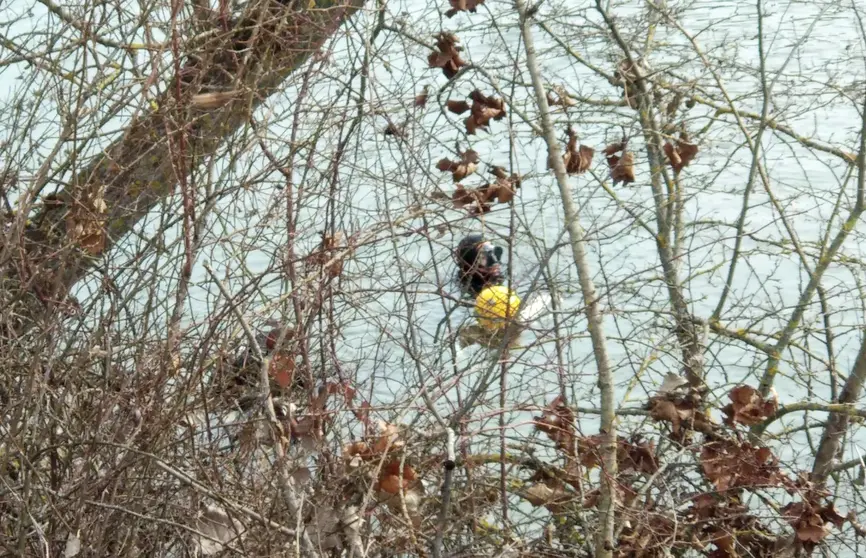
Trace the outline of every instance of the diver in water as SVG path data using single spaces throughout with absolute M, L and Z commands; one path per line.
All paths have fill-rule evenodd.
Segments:
M 454 256 L 459 268 L 458 273 L 458 282 L 462 292 L 467 293 L 474 298 L 487 286 L 500 285 L 504 282 L 504 275 L 501 260 L 503 252 L 502 248 L 484 240 L 482 234 L 472 234 L 462 239 L 454 252 Z

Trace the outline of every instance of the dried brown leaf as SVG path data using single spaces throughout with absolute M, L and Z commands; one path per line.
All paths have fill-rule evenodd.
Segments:
M 466 189 L 461 184 L 457 184 L 454 192 L 451 197 L 452 202 L 455 209 L 460 209 L 474 204 L 479 201 L 477 193 L 474 189 Z
M 270 362 L 269 373 L 278 386 L 285 389 L 292 385 L 295 371 L 295 361 L 292 355 L 281 352 L 272 356 Z
M 447 109 L 451 112 L 459 115 L 469 111 L 471 107 L 469 103 L 463 100 L 447 100 L 446 105 Z
M 454 183 L 462 180 L 467 176 L 474 173 L 477 169 L 477 164 L 480 160 L 476 151 L 470 149 L 460 154 L 460 160 L 452 160 L 445 158 L 441 159 L 437 164 L 437 169 L 443 172 L 451 172 Z
M 688 166 L 698 153 L 698 149 L 697 145 L 689 142 L 688 136 L 685 132 L 681 132 L 680 138 L 676 140 L 674 145 L 667 141 L 663 147 L 665 153 L 673 170 L 678 175 L 684 167 Z
M 782 474 L 778 466 L 778 461 L 769 448 L 753 446 L 747 443 L 738 443 L 733 440 L 722 439 L 703 444 L 701 455 L 701 465 L 705 476 L 722 492 L 736 488 L 745 488 L 752 489 L 771 486 L 790 486 L 790 480 Z
M 414 102 L 414 106 L 422 108 L 426 106 L 428 99 L 430 86 L 428 85 L 423 88 L 422 92 L 415 97 Z
M 575 428 L 574 424 L 575 416 L 563 397 L 559 395 L 543 410 L 542 415 L 534 418 L 535 428 L 544 433 L 555 443 L 558 449 L 569 455 L 574 456 Z
M 657 420 L 671 423 L 673 438 L 678 440 L 683 438 L 686 430 L 694 430 L 705 433 L 711 433 L 715 431 L 715 426 L 706 414 L 700 408 L 700 396 L 694 392 L 681 393 L 677 392 L 665 392 L 650 398 L 646 406 L 651 417 Z
M 407 463 L 403 463 L 402 476 L 400 467 L 402 462 L 398 459 L 393 459 L 381 468 L 378 482 L 379 482 L 378 489 L 389 494 L 398 494 L 401 489 L 408 490 L 417 479 L 417 474 L 411 465 Z
M 563 161 L 566 168 L 566 172 L 570 175 L 584 173 L 591 165 L 595 150 L 585 145 L 578 146 L 577 135 L 571 128 L 567 131 L 569 139 L 563 157 Z
M 446 17 L 451 18 L 459 12 L 463 12 L 467 11 L 471 13 L 476 13 L 477 7 L 478 6 L 483 4 L 485 0 L 449 0 L 450 4 L 452 8 L 445 12 Z
M 211 92 L 196 94 L 191 97 L 191 103 L 194 107 L 205 110 L 219 108 L 227 104 L 239 96 L 240 92 L 232 89 L 231 91 Z
M 645 442 L 637 438 L 635 438 L 630 441 L 621 440 L 618 444 L 618 456 L 619 470 L 622 472 L 633 470 L 640 473 L 653 474 L 657 472 L 659 468 L 658 462 L 654 454 L 655 447 L 653 441 Z
M 607 160 L 610 170 L 610 176 L 615 186 L 620 182 L 626 184 L 635 182 L 634 165 L 634 154 L 626 150 L 625 144 L 614 144 L 604 149 L 607 156 Z M 611 149 L 618 145 L 622 146 L 621 150 L 622 152 L 620 156 L 612 154 L 619 150 Z
M 531 485 L 522 492 L 523 497 L 534 506 L 544 506 L 552 513 L 556 514 L 564 512 L 564 507 L 573 497 L 571 493 L 559 482 L 554 479 L 549 479 L 545 481 L 537 483 Z
M 436 37 L 436 49 L 428 57 L 428 63 L 430 68 L 441 68 L 445 76 L 449 79 L 453 78 L 466 63 L 460 56 L 460 52 L 462 48 L 458 46 L 459 40 L 453 33 L 441 32 Z
M 500 166 L 492 166 L 489 170 L 490 173 L 494 175 L 498 179 L 507 179 L 508 175 L 506 169 Z
M 500 203 L 510 203 L 514 198 L 516 191 L 520 186 L 520 179 L 517 175 L 513 174 L 508 179 L 498 179 L 493 183 L 488 184 L 484 187 L 486 194 L 486 200 L 496 200 Z
M 765 400 L 757 390 L 747 385 L 741 385 L 732 389 L 729 395 L 731 402 L 721 410 L 726 415 L 725 422 L 728 426 L 733 426 L 738 423 L 749 426 L 761 423 L 769 417 L 775 414 L 778 407 L 778 401 L 775 395 L 771 398 Z
M 488 129 L 490 120 L 502 120 L 506 115 L 505 105 L 502 99 L 486 96 L 476 89 L 470 94 L 470 98 L 473 102 L 470 110 L 470 114 L 465 121 L 468 136 L 473 135 L 479 128 Z

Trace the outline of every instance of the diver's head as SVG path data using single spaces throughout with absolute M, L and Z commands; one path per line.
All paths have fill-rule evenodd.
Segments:
M 480 271 L 491 273 L 498 273 L 501 269 L 501 260 L 503 252 L 502 248 L 484 240 L 481 234 L 471 234 L 461 240 L 456 251 L 456 258 L 461 268 L 464 272 Z
M 503 277 L 502 265 L 501 261 L 503 252 L 501 247 L 495 246 L 490 242 L 484 240 L 481 234 L 472 234 L 462 239 L 455 251 L 455 258 L 460 268 L 460 280 L 464 289 L 475 295 L 485 286 L 490 285 L 501 284 Z

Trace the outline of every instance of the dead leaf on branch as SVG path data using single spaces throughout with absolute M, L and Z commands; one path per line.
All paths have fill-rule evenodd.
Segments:
M 437 165 L 437 169 L 443 172 L 451 172 L 454 183 L 459 182 L 469 175 L 474 173 L 477 169 L 477 164 L 480 160 L 477 152 L 471 149 L 459 154 L 461 159 L 453 161 L 447 158 L 441 159 Z
M 838 513 L 832 501 L 826 501 L 832 495 L 825 485 L 812 482 L 809 473 L 801 472 L 795 481 L 786 487 L 789 493 L 798 494 L 802 500 L 790 503 L 782 509 L 781 514 L 795 530 L 797 541 L 809 552 L 829 534 L 831 525 L 839 529 L 843 527 L 845 520 L 851 522 L 853 527 L 857 530 L 856 517 L 849 513 L 847 517 Z
M 655 455 L 655 446 L 653 441 L 645 442 L 638 436 L 634 436 L 630 441 L 622 440 L 618 441 L 618 450 L 617 454 L 620 472 L 627 472 L 632 470 L 639 473 L 652 474 L 656 473 L 659 469 L 659 465 Z
M 402 473 L 401 475 L 401 463 L 398 458 L 389 462 L 381 468 L 378 483 L 378 489 L 390 494 L 396 494 L 400 492 L 401 488 L 405 491 L 411 487 L 418 479 L 418 475 L 411 465 L 403 462 Z
M 441 68 L 445 76 L 449 79 L 453 78 L 458 72 L 460 68 L 466 65 L 466 62 L 461 58 L 460 53 L 463 47 L 458 46 L 459 40 L 453 33 L 441 32 L 436 37 L 436 49 L 428 57 L 428 63 L 430 68 Z
M 618 468 L 621 473 L 632 471 L 640 473 L 652 474 L 658 471 L 659 467 L 654 451 L 655 447 L 653 441 L 645 442 L 638 435 L 629 440 L 618 436 L 616 453 Z M 600 434 L 586 437 L 578 438 L 578 452 L 581 464 L 589 470 L 602 464 L 601 449 L 603 438 Z
M 637 492 L 630 486 L 620 481 L 616 481 L 615 486 L 617 494 L 617 504 L 622 505 L 627 507 L 631 505 L 634 500 L 637 496 Z M 596 488 L 586 494 L 582 505 L 585 508 L 593 508 L 598 505 L 600 497 L 600 488 Z
M 505 179 L 498 178 L 495 182 L 486 184 L 474 189 L 468 189 L 458 183 L 451 197 L 452 204 L 455 209 L 469 208 L 470 214 L 481 214 L 491 211 L 493 203 L 509 203 L 513 201 L 517 189 L 521 183 L 519 175 L 513 174 Z
M 478 6 L 483 4 L 485 0 L 449 0 L 450 4 L 452 8 L 445 12 L 446 17 L 451 18 L 459 12 L 465 12 L 476 13 L 477 7 Z
M 504 101 L 498 98 L 486 96 L 476 89 L 470 94 L 470 98 L 473 102 L 470 114 L 465 121 L 466 129 L 468 135 L 474 135 L 479 128 L 487 130 L 489 127 L 490 120 L 502 120 L 506 115 L 506 111 Z
M 688 166 L 698 153 L 697 145 L 689 142 L 689 138 L 686 132 L 682 130 L 679 139 L 675 140 L 675 144 L 671 144 L 670 141 L 666 142 L 663 147 L 664 151 L 675 174 L 679 174 L 684 167 Z
M 366 440 L 349 443 L 343 446 L 343 457 L 348 460 L 352 460 L 356 457 L 361 460 L 366 461 L 379 458 L 386 452 L 395 452 L 401 450 L 404 446 L 405 442 L 400 439 L 399 426 L 381 421 L 378 424 L 378 435 L 370 437 Z
M 573 129 L 569 128 L 567 132 L 568 136 L 568 141 L 563 159 L 564 164 L 566 168 L 566 172 L 570 175 L 583 173 L 590 168 L 595 150 L 588 146 L 582 145 L 578 146 L 577 136 Z M 548 163 L 548 168 L 552 168 L 552 164 Z
M 732 426 L 738 423 L 748 426 L 757 425 L 776 413 L 778 406 L 777 396 L 765 400 L 753 387 L 746 385 L 741 385 L 732 389 L 729 395 L 731 402 L 721 410 L 726 415 L 725 424 Z
M 477 205 L 479 206 L 484 205 L 484 201 L 485 197 L 476 189 L 467 189 L 461 184 L 457 184 L 455 190 L 451 196 L 451 200 L 455 209 L 460 209 L 469 206 Z
M 549 89 L 546 93 L 546 98 L 549 106 L 560 106 L 569 107 L 577 105 L 577 101 L 568 95 L 564 88 L 560 86 L 553 86 L 552 89 L 556 94 L 555 98 Z
M 693 547 L 702 550 L 709 544 L 714 544 L 717 548 L 708 556 L 722 558 L 732 558 L 740 556 L 773 556 L 771 547 L 774 540 L 771 529 L 761 523 L 758 517 L 749 513 L 749 508 L 741 503 L 734 494 L 702 493 L 692 498 L 692 506 L 686 511 L 684 519 L 700 528 L 691 533 Z
M 640 69 L 638 63 L 633 63 L 626 59 L 621 61 L 614 73 L 616 84 L 623 88 L 623 98 L 628 106 L 633 109 L 638 108 L 638 88 L 636 82 L 639 76 Z
M 559 450 L 570 456 L 575 456 L 575 443 L 576 433 L 574 423 L 575 415 L 562 396 L 558 396 L 544 409 L 541 416 L 534 417 L 533 421 L 536 429 L 546 434 L 556 445 Z
M 471 107 L 469 103 L 465 101 L 461 100 L 451 100 L 449 99 L 446 103 L 447 109 L 451 112 L 459 115 L 469 111 Z
M 493 165 L 488 171 L 489 173 L 494 175 L 498 179 L 508 179 L 509 175 L 507 173 L 506 169 L 500 166 Z M 513 178 L 517 176 L 513 173 L 511 176 Z
M 341 275 L 343 268 L 342 254 L 338 256 L 336 252 L 339 248 L 342 240 L 342 233 L 338 231 L 331 235 L 321 233 L 322 240 L 318 248 L 307 257 L 308 264 L 325 268 L 323 269 L 329 277 L 335 278 Z
M 651 397 L 648 402 L 646 407 L 652 419 L 671 423 L 672 434 L 676 440 L 687 430 L 693 430 L 705 433 L 711 433 L 715 430 L 715 426 L 707 415 L 701 409 L 701 398 L 697 393 L 693 392 L 684 393 L 668 392 Z
M 280 388 L 285 389 L 292 385 L 296 366 L 294 356 L 283 352 L 272 355 L 269 367 L 269 374 Z
M 613 181 L 614 186 L 621 182 L 625 184 L 633 183 L 635 181 L 634 166 L 634 154 L 627 150 L 627 141 L 608 145 L 604 150 L 610 170 L 610 176 Z M 622 155 L 616 155 L 619 151 Z
M 421 93 L 416 96 L 414 100 L 414 105 L 421 108 L 425 107 L 428 100 L 429 93 L 430 87 L 429 85 L 425 85 Z
M 798 540 L 807 552 L 811 552 L 817 544 L 829 535 L 831 526 L 835 525 L 840 530 L 847 519 L 838 513 L 833 505 L 819 505 L 805 500 L 797 503 L 792 502 L 783 508 L 781 514 L 794 529 Z
M 760 487 L 779 486 L 791 486 L 791 481 L 779 470 L 778 461 L 769 448 L 753 446 L 747 443 L 721 439 L 704 443 L 701 452 L 701 464 L 705 477 L 722 492 L 737 488 L 755 489 Z
M 521 495 L 535 507 L 544 506 L 553 514 L 562 513 L 565 509 L 566 504 L 574 499 L 575 495 L 570 491 L 566 489 L 562 482 L 554 478 L 547 478 L 542 481 L 534 483 L 522 491 Z

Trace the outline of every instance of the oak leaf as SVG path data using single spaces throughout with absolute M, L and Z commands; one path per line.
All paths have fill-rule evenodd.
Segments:
M 496 181 L 481 188 L 485 190 L 486 200 L 496 200 L 500 203 L 509 203 L 513 200 L 516 190 L 521 186 L 521 180 L 518 175 L 513 174 L 508 177 L 504 178 L 497 177 Z

